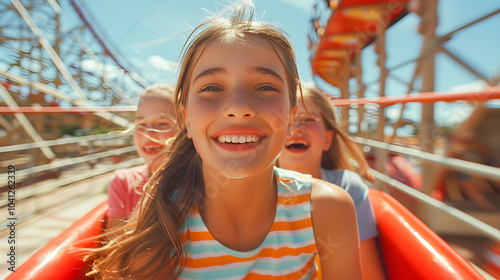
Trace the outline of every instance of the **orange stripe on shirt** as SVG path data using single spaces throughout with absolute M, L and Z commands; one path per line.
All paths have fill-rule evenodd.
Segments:
M 244 279 L 247 280 L 283 280 L 281 279 L 293 280 L 297 279 L 298 280 L 303 278 L 314 264 L 314 259 L 312 259 L 300 270 L 295 272 L 283 275 L 275 276 L 256 274 L 258 273 L 251 273 L 247 275 Z M 316 279 L 316 272 L 315 270 L 312 276 L 310 279 Z
M 186 267 L 191 268 L 200 268 L 209 267 L 217 265 L 226 265 L 228 264 L 245 262 L 255 260 L 256 256 L 254 257 L 242 258 L 228 255 L 216 257 L 210 257 L 198 259 L 187 258 Z M 307 246 L 296 248 L 286 248 L 286 247 L 277 249 L 269 248 L 264 249 L 259 253 L 259 258 L 280 258 L 286 256 L 297 256 L 304 253 L 308 254 L 316 251 L 315 246 L 305 245 Z
M 310 193 L 306 193 L 308 194 L 305 194 L 297 196 L 278 196 L 277 202 L 279 203 L 277 204 L 288 205 L 292 205 L 307 202 L 311 201 L 310 200 Z

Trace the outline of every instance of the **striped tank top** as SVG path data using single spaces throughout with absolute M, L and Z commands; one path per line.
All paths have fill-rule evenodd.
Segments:
M 270 231 L 262 243 L 254 250 L 242 252 L 229 249 L 216 240 L 210 233 L 197 210 L 192 213 L 180 229 L 187 255 L 187 263 L 179 279 L 216 279 L 220 280 L 253 279 L 317 279 L 317 268 L 314 260 L 317 253 L 317 249 L 312 226 L 310 200 L 311 188 L 311 176 L 283 169 L 275 168 L 275 173 L 278 183 L 278 199 L 275 218 Z

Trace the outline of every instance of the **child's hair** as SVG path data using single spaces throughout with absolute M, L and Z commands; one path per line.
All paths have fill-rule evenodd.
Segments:
M 323 151 L 321 166 L 326 169 L 345 169 L 357 171 L 349 161 L 349 155 L 358 163 L 359 174 L 370 181 L 373 181 L 374 177 L 369 171 L 367 162 L 361 149 L 358 144 L 352 141 L 338 126 L 335 115 L 334 108 L 326 97 L 324 93 L 318 89 L 312 88 L 303 88 L 303 98 L 309 97 L 320 110 L 321 114 L 326 130 L 335 132 L 330 147 L 327 151 Z
M 88 261 L 94 259 L 93 271 L 89 273 L 107 279 L 135 277 L 137 279 L 173 279 L 181 273 L 185 262 L 185 252 L 181 235 L 178 231 L 192 209 L 201 206 L 204 195 L 204 184 L 201 169 L 201 159 L 187 133 L 179 107 L 187 105 L 190 80 L 193 68 L 206 48 L 213 43 L 229 43 L 235 41 L 254 43 L 272 49 L 282 62 L 288 82 L 291 109 L 296 106 L 296 93 L 299 88 L 299 79 L 293 49 L 283 31 L 271 25 L 258 22 L 252 22 L 253 6 L 245 5 L 234 11 L 234 15 L 229 19 L 214 18 L 202 24 L 193 31 L 188 40 L 193 37 L 190 43 L 185 46 L 180 74 L 175 92 L 175 108 L 180 130 L 172 144 L 170 154 L 163 164 L 146 185 L 139 212 L 134 213 L 128 225 L 109 234 L 123 233 L 104 247 L 92 251 L 87 257 Z M 198 35 L 193 34 L 206 26 Z
M 175 86 L 171 84 L 165 83 L 157 83 L 159 84 L 154 84 L 144 89 L 140 96 L 140 100 L 147 97 L 156 97 L 168 100 L 168 101 L 173 102 L 174 98 Z

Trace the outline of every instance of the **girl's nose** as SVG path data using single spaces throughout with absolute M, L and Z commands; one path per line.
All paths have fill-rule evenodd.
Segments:
M 295 123 L 293 128 L 292 131 L 293 135 L 296 135 L 302 133 L 302 126 L 298 125 L 298 123 Z
M 298 119 L 297 119 L 294 124 L 294 130 L 302 130 L 306 125 L 302 120 Z
M 240 90 L 232 94 L 232 98 L 228 99 L 228 104 L 224 110 L 224 115 L 228 118 L 240 118 L 249 119 L 254 117 L 256 113 L 255 109 L 250 101 L 248 96 L 246 96 L 245 92 Z

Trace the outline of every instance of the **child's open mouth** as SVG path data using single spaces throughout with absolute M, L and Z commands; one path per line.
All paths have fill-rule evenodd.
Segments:
M 310 142 L 302 138 L 294 138 L 287 140 L 285 144 L 285 148 L 290 151 L 298 153 L 306 151 L 310 146 Z
M 164 146 L 160 145 L 146 145 L 148 146 L 143 146 L 143 151 L 147 154 L 158 154 L 162 150 Z
M 253 149 L 262 143 L 266 136 L 261 130 L 255 128 L 247 127 L 229 127 L 220 130 L 215 133 L 212 138 L 218 146 L 226 150 L 231 151 L 247 151 Z

